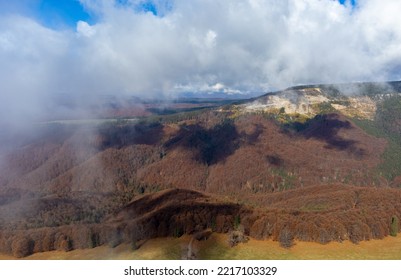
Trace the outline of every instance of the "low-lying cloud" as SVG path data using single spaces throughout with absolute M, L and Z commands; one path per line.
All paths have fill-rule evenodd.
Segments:
M 397 0 L 380 1 L 376 0 L 359 1 L 355 7 L 330 0 L 235 0 L 225 1 L 203 0 L 169 0 L 145 1 L 81 0 L 82 5 L 96 18 L 96 23 L 77 22 L 75 30 L 54 30 L 43 26 L 35 19 L 12 13 L 0 17 L 0 102 L 1 118 L 18 120 L 40 118 L 54 110 L 68 110 L 67 104 L 90 104 L 105 95 L 128 96 L 133 95 L 150 97 L 171 96 L 183 91 L 192 91 L 254 94 L 298 84 L 388 80 L 400 79 L 401 61 L 401 18 L 398 14 L 401 9 L 401 2 Z M 139 8 L 150 3 L 156 12 Z

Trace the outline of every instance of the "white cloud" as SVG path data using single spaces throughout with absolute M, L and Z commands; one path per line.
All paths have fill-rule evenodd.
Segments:
M 220 83 L 217 83 L 211 87 L 212 89 L 216 91 L 222 90 L 226 87 L 224 85 Z
M 82 21 L 78 22 L 76 31 L 57 31 L 46 28 L 31 19 L 8 15 L 0 17 L 0 109 L 3 113 L 28 116 L 38 114 L 54 104 L 68 98 L 84 103 L 97 100 L 96 96 L 105 94 L 126 95 L 171 95 L 182 89 L 208 90 L 214 87 L 226 92 L 263 92 L 273 88 L 281 88 L 297 84 L 369 80 L 400 79 L 401 67 L 401 17 L 397 16 L 401 8 L 401 2 L 397 0 L 371 0 L 361 1 L 356 8 L 341 5 L 335 0 L 235 0 L 229 1 L 197 0 L 155 1 L 159 16 L 134 9 L 144 1 L 131 0 L 125 5 L 117 5 L 111 0 L 81 0 L 86 9 L 98 19 L 97 23 L 91 25 Z
M 206 48 L 211 49 L 211 48 L 215 47 L 216 43 L 217 33 L 212 30 L 208 30 L 205 37 L 205 44 Z
M 78 21 L 77 24 L 77 31 L 78 35 L 81 35 L 87 37 L 92 37 L 96 32 L 96 30 L 86 22 L 84 21 Z

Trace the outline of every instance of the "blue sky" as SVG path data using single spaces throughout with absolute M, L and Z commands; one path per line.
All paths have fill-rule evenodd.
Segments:
M 86 12 L 81 4 L 78 0 L 20 0 L 16 1 L 0 0 L 0 14 L 16 14 L 32 18 L 45 26 L 56 29 L 72 27 L 75 27 L 78 20 L 91 21 L 91 16 Z
M 39 20 L 47 26 L 61 26 L 65 25 L 70 26 L 75 26 L 78 20 L 91 21 L 91 17 L 84 9 L 80 2 L 76 0 L 42 0 L 36 8 L 37 10 L 36 12 L 39 18 Z
M 96 19 L 96 16 L 86 10 L 79 0 L 16 0 L 18 1 L 10 0 L 0 0 L 0 14 L 17 14 L 33 18 L 44 26 L 56 29 L 75 28 L 78 21 L 85 21 L 91 24 L 95 23 Z M 140 4 L 132 8 L 139 12 L 149 12 L 155 15 L 159 14 L 158 13 L 156 6 L 152 1 L 141 1 Z M 128 0 L 116 0 L 116 6 L 125 6 L 129 5 Z
M 342 4 L 345 4 L 347 1 L 350 2 L 354 7 L 357 1 L 355 0 L 340 0 L 338 1 Z

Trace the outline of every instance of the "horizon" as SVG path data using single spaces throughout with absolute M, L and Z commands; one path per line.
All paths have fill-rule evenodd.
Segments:
M 51 108 L 57 109 L 67 99 L 86 107 L 103 95 L 110 95 L 123 99 L 129 96 L 161 98 L 175 98 L 187 92 L 201 96 L 249 97 L 297 85 L 401 80 L 401 31 L 397 28 L 401 23 L 397 13 L 401 8 L 401 2 L 394 0 L 386 1 L 370 0 L 361 2 L 348 0 L 290 0 L 277 3 L 271 0 L 225 1 L 220 2 L 199 0 L 189 3 L 182 0 L 74 0 L 66 1 L 44 0 L 0 1 L 0 83 L 3 87 L 0 97 L 1 115 L 17 121 L 40 118 Z

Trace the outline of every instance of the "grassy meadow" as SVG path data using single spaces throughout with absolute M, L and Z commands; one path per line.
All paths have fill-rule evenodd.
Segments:
M 200 259 L 216 259 L 223 260 L 232 259 L 236 260 L 249 259 L 302 260 L 401 260 L 401 236 L 393 237 L 387 237 L 382 240 L 373 240 L 360 242 L 359 244 L 354 244 L 348 241 L 342 243 L 334 242 L 323 245 L 318 243 L 297 241 L 294 246 L 289 249 L 282 248 L 279 243 L 271 240 L 260 240 L 250 239 L 247 243 L 243 243 L 231 248 L 228 244 L 227 235 L 221 234 L 213 234 L 207 241 L 193 242 L 193 250 Z M 41 260 L 47 259 L 60 260 L 105 260 L 109 259 L 116 260 L 128 260 L 132 259 L 151 260 L 171 260 L 182 259 L 185 254 L 188 245 L 191 239 L 191 236 L 183 236 L 179 238 L 159 238 L 146 241 L 136 250 L 132 250 L 129 244 L 123 244 L 115 248 L 111 248 L 107 246 L 102 246 L 91 249 L 79 249 L 68 252 L 54 251 L 33 254 L 24 259 Z M 11 256 L 0 254 L 0 259 L 16 259 Z

